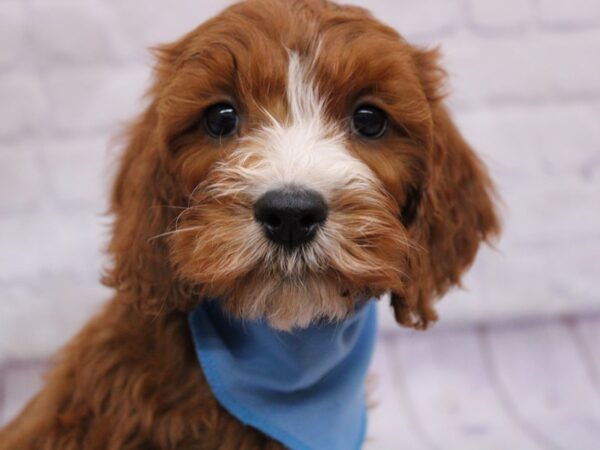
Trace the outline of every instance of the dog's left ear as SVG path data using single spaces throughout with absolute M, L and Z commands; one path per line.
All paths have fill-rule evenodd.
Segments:
M 392 293 L 392 303 L 397 321 L 402 325 L 424 330 L 437 316 L 432 304 L 452 286 L 460 284 L 461 276 L 473 261 L 481 242 L 499 233 L 500 225 L 494 206 L 494 189 L 486 169 L 455 126 L 442 102 L 445 73 L 438 64 L 438 50 L 428 51 L 414 50 L 414 60 L 423 90 L 430 104 L 433 128 L 423 184 L 419 188 L 410 216 L 410 222 L 405 224 L 417 248 L 408 257 L 404 291 Z
M 114 215 L 113 236 L 107 248 L 112 260 L 103 278 L 103 283 L 117 291 L 120 299 L 136 306 L 141 312 L 154 315 L 174 309 L 185 309 L 193 298 L 189 293 L 186 286 L 177 279 L 169 257 L 169 250 L 162 235 L 171 229 L 178 211 L 177 206 L 186 204 L 175 182 L 176 178 L 170 169 L 167 148 L 160 134 L 158 114 L 161 92 L 169 77 L 179 51 L 178 43 L 155 50 L 158 59 L 155 69 L 155 81 L 149 92 L 151 101 L 146 110 L 130 127 L 126 136 L 127 142 L 120 159 L 112 191 L 110 212 Z

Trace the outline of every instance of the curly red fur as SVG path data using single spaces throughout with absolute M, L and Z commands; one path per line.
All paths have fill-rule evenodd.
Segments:
M 360 8 L 339 6 L 324 0 L 251 0 L 232 7 L 173 44 L 158 49 L 155 82 L 149 93 L 149 107 L 127 132 L 127 143 L 112 193 L 113 233 L 108 250 L 113 260 L 103 282 L 116 291 L 113 300 L 58 355 L 44 387 L 19 416 L 0 432 L 0 449 L 276 449 L 282 446 L 234 419 L 215 400 L 197 362 L 187 327 L 186 314 L 203 297 L 218 297 L 227 311 L 242 317 L 272 316 L 274 326 L 286 327 L 303 314 L 305 322 L 321 316 L 339 319 L 352 310 L 354 299 L 390 291 L 399 324 L 423 329 L 437 318 L 432 303 L 454 285 L 473 261 L 480 243 L 500 231 L 493 205 L 493 188 L 485 169 L 453 124 L 443 104 L 445 75 L 438 63 L 438 52 L 416 49 Z M 385 110 L 394 126 L 387 135 L 375 143 L 349 137 L 332 139 L 331 145 L 346 150 L 345 158 L 366 174 L 361 180 L 350 180 L 348 188 L 331 191 L 331 220 L 319 241 L 322 248 L 289 254 L 280 253 L 253 232 L 250 189 L 263 165 L 270 135 L 257 131 L 271 122 L 287 125 L 291 105 L 285 99 L 290 50 L 309 63 L 314 89 L 326 99 L 322 107 L 325 120 L 337 125 L 327 132 L 339 133 L 357 100 L 366 100 Z M 204 108 L 224 97 L 234 98 L 246 116 L 240 133 L 250 136 L 240 147 L 232 140 L 216 143 L 200 131 L 198 121 Z

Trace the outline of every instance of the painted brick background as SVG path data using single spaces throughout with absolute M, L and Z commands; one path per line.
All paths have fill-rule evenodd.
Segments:
M 469 291 L 454 293 L 440 305 L 445 324 L 581 313 L 600 308 L 600 2 L 596 0 L 352 0 L 371 9 L 415 43 L 442 46 L 453 89 L 450 104 L 465 135 L 481 153 L 491 169 L 505 203 L 505 234 L 496 251 L 485 250 L 466 282 Z M 103 214 L 112 158 L 120 147 L 110 143 L 125 122 L 140 110 L 151 63 L 146 47 L 174 39 L 231 2 L 223 0 L 0 0 L 0 360 L 43 357 L 63 343 L 109 294 L 98 283 L 103 260 L 100 250 L 106 241 L 108 220 Z

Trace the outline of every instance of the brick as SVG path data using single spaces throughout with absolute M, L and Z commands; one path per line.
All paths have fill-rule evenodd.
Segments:
M 508 0 L 501 2 L 494 0 L 468 0 L 469 21 L 478 29 L 483 32 L 518 29 L 533 22 L 536 13 L 534 1 L 530 0 Z
M 51 192 L 59 206 L 71 207 L 80 205 L 93 206 L 100 210 L 104 209 L 105 200 L 107 196 L 107 184 L 109 177 L 107 143 L 108 139 L 103 136 L 96 138 L 66 138 L 46 141 L 42 146 L 42 159 L 47 170 Z
M 42 198 L 43 194 L 44 185 L 40 171 L 40 166 L 35 154 L 23 145 L 11 144 L 0 145 L 8 148 L 0 150 L 0 213 L 4 214 L 30 210 L 31 208 L 35 208 Z
M 506 321 L 530 319 L 541 320 L 559 315 L 586 314 L 598 310 L 597 299 L 600 294 L 600 288 L 596 282 L 598 269 L 597 258 L 598 246 L 583 240 L 577 242 L 565 240 L 549 245 L 527 245 L 511 242 L 510 232 L 515 225 L 509 222 L 498 251 L 491 250 L 484 247 L 477 257 L 476 263 L 464 280 L 467 290 L 454 290 L 441 301 L 437 307 L 442 319 L 441 325 L 464 324 L 471 324 L 475 322 Z
M 111 292 L 100 285 L 97 274 L 91 276 L 81 276 L 67 272 L 54 271 L 41 276 L 31 275 L 25 280 L 0 284 L 0 295 L 4 300 L 0 305 L 0 315 L 2 322 L 0 329 L 0 360 L 28 360 L 34 358 L 46 358 L 53 354 L 73 336 L 110 296 Z
M 0 285 L 14 278 L 30 276 L 42 270 L 44 266 L 49 265 L 46 261 L 49 249 L 48 236 L 55 235 L 55 230 L 48 222 L 46 215 L 38 213 L 30 214 L 14 214 L 7 216 L 0 216 L 0 245 L 2 249 L 0 256 Z
M 33 42 L 38 55 L 53 65 L 60 61 L 66 61 L 96 63 L 118 59 L 119 53 L 116 37 L 111 31 L 111 25 L 99 3 L 66 1 L 52 2 L 37 1 L 32 4 L 30 24 Z
M 101 204 L 76 211 L 60 211 L 54 222 L 58 230 L 53 239 L 52 246 L 56 254 L 51 260 L 51 265 L 45 270 L 57 272 L 70 272 L 97 280 L 101 272 L 103 259 L 102 252 L 106 243 L 109 219 L 104 216 L 105 211 Z
M 39 124 L 45 112 L 45 97 L 38 80 L 27 72 L 23 73 L 14 72 L 6 74 L 0 74 L 0 99 L 2 99 L 2 108 L 0 108 L 0 139 L 6 139 L 14 137 L 33 130 Z
M 367 2 L 363 0 L 354 0 L 344 2 L 367 8 L 377 17 L 395 28 L 406 38 L 420 42 L 424 38 L 435 36 L 453 31 L 460 25 L 463 19 L 462 14 L 462 3 L 457 0 L 424 0 L 420 1 L 404 0 L 374 0 Z
M 117 132 L 123 121 L 130 120 L 141 111 L 142 106 L 141 97 L 147 87 L 150 74 L 150 70 L 145 67 L 137 67 L 112 69 L 88 66 L 79 68 L 58 69 L 49 74 L 46 79 L 46 90 L 50 103 L 54 106 L 52 116 L 49 121 L 53 130 L 64 133 L 76 133 Z
M 567 243 L 574 240 L 595 242 L 598 249 L 597 232 L 600 227 L 600 215 L 594 213 L 600 193 L 600 182 L 590 183 L 572 178 L 556 176 L 547 176 L 543 178 L 535 179 L 526 184 L 520 183 L 501 183 L 501 193 L 506 203 L 509 207 L 508 216 L 511 238 L 522 245 L 530 245 L 537 244 L 536 253 L 540 253 L 544 245 L 554 246 L 560 243 Z
M 27 214 L 13 214 L 6 216 L 0 216 L 0 275 L 0 285 L 16 280 L 21 280 L 46 274 L 67 272 L 77 274 L 99 274 L 101 269 L 100 251 L 104 242 L 107 220 L 102 217 L 102 209 L 92 210 L 70 211 L 51 209 L 47 210 L 39 209 Z
M 538 65 L 546 64 L 547 72 L 539 68 L 539 77 L 545 76 L 549 81 L 551 92 L 555 91 L 559 101 L 565 99 L 576 97 L 584 100 L 600 92 L 600 77 L 598 73 L 597 55 L 600 55 L 600 31 L 593 30 L 589 32 L 575 33 L 566 35 L 554 34 L 543 48 L 543 60 Z
M 454 93 L 451 98 L 456 107 L 473 107 L 479 105 L 558 101 L 571 98 L 587 98 L 600 95 L 600 79 L 597 75 L 596 55 L 600 54 L 600 33 L 592 31 L 583 31 L 569 34 L 549 35 L 544 39 L 536 38 L 525 39 L 520 36 L 504 36 L 500 38 L 475 38 L 467 35 L 445 40 L 442 48 L 446 56 L 445 63 L 451 76 L 450 80 Z
M 539 0 L 540 18 L 544 24 L 562 27 L 572 27 L 584 24 L 600 24 L 600 3 L 596 0 L 572 0 L 567 2 L 558 0 Z
M 14 417 L 26 404 L 29 400 L 39 389 L 42 385 L 43 381 L 43 376 L 46 366 L 44 363 L 33 363 L 29 364 L 17 364 L 7 365 L 4 369 L 4 406 L 0 420 L 0 426 Z
M 136 59 L 147 62 L 151 60 L 148 48 L 156 45 L 173 41 L 179 38 L 219 12 L 226 7 L 237 2 L 233 0 L 217 0 L 205 1 L 183 0 L 169 3 L 167 14 L 163 0 L 145 0 L 143 8 L 140 8 L 138 3 L 118 0 L 107 0 L 104 2 L 112 8 L 119 34 L 123 36 L 123 45 L 127 46 L 127 53 Z
M 589 182 L 600 176 L 600 156 L 597 151 L 600 146 L 600 102 L 592 103 L 576 102 L 572 104 L 560 104 L 544 106 L 514 106 L 490 109 L 486 108 L 455 114 L 460 128 L 471 143 L 494 168 L 499 175 L 511 183 L 518 182 L 525 184 L 535 179 L 542 179 L 548 177 L 565 177 Z
M 12 3 L 0 3 L 0 67 L 15 64 L 25 52 L 24 9 L 22 4 Z

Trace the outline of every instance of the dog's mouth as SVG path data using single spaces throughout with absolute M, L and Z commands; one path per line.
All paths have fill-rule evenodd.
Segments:
M 340 321 L 348 317 L 356 310 L 356 306 L 387 291 L 401 289 L 403 258 L 410 246 L 403 237 L 400 221 L 381 213 L 351 215 L 331 210 L 326 221 L 318 228 L 311 240 L 295 246 L 282 245 L 266 237 L 264 228 L 245 210 L 213 205 L 194 209 L 183 218 L 181 226 L 194 231 L 175 234 L 171 237 L 171 254 L 182 277 L 199 288 L 202 297 L 218 298 L 226 312 L 236 317 L 248 320 L 266 319 L 276 329 L 287 330 L 306 327 L 318 320 Z
M 224 310 L 235 317 L 246 320 L 267 320 L 274 329 L 284 330 L 307 327 L 316 321 L 325 320 L 334 322 L 343 320 L 351 316 L 358 306 L 399 284 L 399 272 L 392 262 L 373 258 L 367 261 L 366 256 L 373 255 L 374 248 L 352 247 L 353 254 L 341 247 L 338 241 L 331 239 L 331 223 L 327 223 L 316 235 L 313 241 L 291 249 L 266 240 L 259 229 L 247 239 L 233 236 L 229 243 L 224 242 L 208 251 L 205 237 L 185 246 L 187 256 L 181 267 L 187 278 L 200 288 L 202 297 L 218 298 Z M 201 253 L 188 253 L 192 245 L 204 249 Z M 365 251 L 365 258 L 359 259 Z

